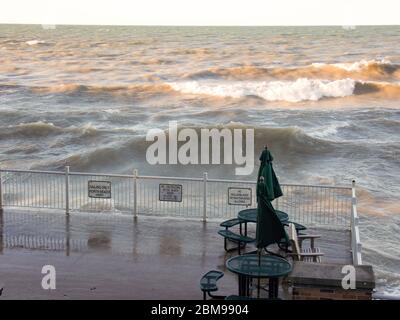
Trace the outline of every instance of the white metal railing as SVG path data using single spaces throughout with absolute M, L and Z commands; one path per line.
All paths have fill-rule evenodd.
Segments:
M 360 238 L 359 225 L 359 219 L 357 211 L 357 202 L 355 186 L 355 182 L 353 179 L 352 186 L 352 195 L 351 218 L 351 244 L 352 248 L 353 264 L 356 265 L 361 265 L 362 263 L 362 246 Z
M 209 179 L 206 172 L 201 178 L 153 176 L 140 176 L 135 169 L 132 175 L 71 172 L 67 166 L 65 171 L 48 171 L 5 169 L 0 169 L 0 206 L 17 207 L 59 209 L 64 210 L 68 213 L 72 211 L 115 211 L 131 213 L 135 216 L 140 214 L 189 217 L 206 219 L 222 219 L 235 217 L 238 211 L 247 207 L 236 205 L 228 205 L 228 188 L 237 187 L 251 189 L 252 198 L 251 207 L 256 207 L 256 181 L 217 179 Z M 281 184 L 284 195 L 273 203 L 276 208 L 288 213 L 293 220 L 309 224 L 329 225 L 346 227 L 357 226 L 357 214 L 355 200 L 355 190 L 350 187 L 338 187 L 295 184 Z M 183 190 L 182 202 L 167 202 L 159 201 L 158 194 L 158 186 L 160 182 L 180 184 Z M 88 196 L 88 181 L 105 181 L 110 181 L 112 185 L 112 199 L 93 199 Z
M 236 217 L 238 211 L 246 208 L 245 206 L 233 205 L 228 205 L 228 188 L 237 187 L 251 189 L 252 196 L 251 207 L 256 207 L 256 181 L 217 179 L 210 179 L 205 172 L 202 177 L 195 178 L 183 177 L 141 176 L 136 169 L 132 175 L 90 173 L 80 172 L 71 172 L 67 166 L 64 171 L 49 171 L 6 169 L 0 169 L 0 207 L 16 207 L 58 209 L 63 210 L 67 213 L 78 211 L 112 211 L 132 214 L 133 216 L 144 215 L 174 216 L 188 218 L 197 218 L 205 221 L 209 219 L 226 219 Z M 322 225 L 349 229 L 351 233 L 351 241 L 353 260 L 354 264 L 361 264 L 361 245 L 356 204 L 355 183 L 351 187 L 306 185 L 302 184 L 281 184 L 284 196 L 274 201 L 275 208 L 287 212 L 293 221 L 310 225 Z M 88 197 L 88 181 L 110 181 L 112 186 L 112 199 L 96 199 Z M 182 202 L 173 202 L 159 201 L 159 191 L 158 187 L 160 183 L 181 184 L 182 190 Z

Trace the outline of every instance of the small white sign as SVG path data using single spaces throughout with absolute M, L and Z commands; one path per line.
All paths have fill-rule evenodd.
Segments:
M 250 188 L 235 188 L 231 187 L 233 188 L 228 188 L 228 204 L 231 205 L 251 206 L 252 202 L 252 189 Z
M 178 202 L 182 202 L 182 185 L 172 184 L 160 184 L 159 187 L 159 200 L 161 201 Z
M 111 199 L 112 195 L 111 192 L 111 182 L 107 181 L 89 181 L 88 184 L 88 195 L 90 198 L 94 198 Z

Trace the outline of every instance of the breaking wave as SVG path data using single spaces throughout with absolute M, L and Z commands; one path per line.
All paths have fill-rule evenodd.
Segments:
M 330 65 L 332 66 L 351 72 L 367 71 L 374 72 L 378 71 L 382 73 L 386 73 L 390 74 L 398 70 L 400 66 L 395 64 L 392 64 L 391 61 L 385 59 L 377 60 L 366 60 L 365 59 L 350 63 L 335 63 Z M 331 66 L 328 64 L 319 63 L 315 63 L 311 65 L 315 67 L 322 68 L 327 66 Z
M 323 63 L 314 63 L 310 65 L 289 68 L 273 67 L 269 68 L 253 66 L 246 66 L 227 68 L 212 68 L 183 75 L 183 79 L 199 79 L 210 78 L 244 80 L 271 79 L 292 80 L 300 78 L 311 78 L 335 80 L 339 79 L 348 78 L 364 80 L 375 80 L 400 79 L 400 65 L 392 63 L 386 60 L 363 60 L 351 63 L 335 63 L 331 64 Z
M 349 78 L 345 79 L 331 81 L 327 80 L 317 80 L 302 78 L 293 81 L 251 81 L 245 82 L 241 81 L 231 82 L 225 82 L 189 81 L 169 83 L 173 89 L 186 94 L 199 94 L 226 97 L 240 98 L 244 97 L 253 96 L 261 98 L 268 101 L 286 101 L 290 102 L 311 101 L 317 101 L 326 98 L 340 98 L 355 95 L 376 94 L 383 98 L 396 98 L 400 97 L 400 86 L 396 84 L 358 81 Z
M 255 150 L 261 150 L 266 143 L 278 153 L 281 152 L 281 158 L 291 157 L 294 152 L 298 154 L 309 155 L 320 155 L 323 153 L 334 151 L 340 145 L 336 142 L 319 138 L 306 133 L 305 131 L 297 127 L 272 128 L 254 127 L 247 126 L 240 123 L 229 123 L 231 124 L 208 127 L 211 129 L 218 128 L 220 129 L 227 128 L 231 130 L 236 129 L 255 129 Z M 44 167 L 61 168 L 67 164 L 73 167 L 77 170 L 87 170 L 97 168 L 131 165 L 133 158 L 136 161 L 145 161 L 146 149 L 154 142 L 146 141 L 145 137 L 136 135 L 126 140 L 97 148 L 94 148 L 73 154 L 61 159 L 52 160 L 45 164 L 43 162 Z M 205 127 L 194 126 L 190 128 L 196 129 L 200 138 L 200 130 Z M 179 146 L 185 142 L 179 142 Z M 167 130 L 165 135 L 169 136 Z M 82 139 L 86 139 L 83 135 Z M 221 145 L 222 150 L 224 145 Z
M 389 83 L 385 82 L 365 82 L 357 81 L 354 90 L 354 95 L 374 94 L 376 98 L 391 99 L 396 99 L 400 98 L 400 84 Z
M 76 126 L 62 127 L 57 126 L 50 122 L 36 121 L 38 122 L 21 123 L 16 125 L 12 125 L 4 127 L 0 127 L 0 138 L 13 138 L 17 137 L 36 138 L 52 137 L 56 135 L 66 134 L 70 133 L 78 135 L 83 137 L 88 136 L 92 136 L 97 134 L 102 131 L 91 124 L 90 122 L 83 125 L 79 127 Z
M 200 94 L 238 98 L 249 96 L 256 96 L 268 101 L 281 101 L 298 102 L 308 100 L 317 101 L 324 97 L 343 97 L 352 95 L 355 87 L 355 82 L 351 79 L 347 79 L 334 81 L 314 80 L 303 78 L 292 82 L 284 81 L 273 81 L 269 82 L 265 81 L 251 82 L 215 83 L 204 83 L 195 81 L 175 83 L 170 83 L 171 87 L 176 90 L 184 93 L 195 94 Z
M 46 41 L 42 40 L 40 40 L 34 39 L 36 40 L 31 40 L 24 42 L 27 44 L 31 46 L 36 45 L 43 45 L 47 44 Z
M 21 123 L 17 125 L 11 125 L 7 127 L 0 127 L 0 138 L 4 138 L 8 137 L 15 138 L 16 136 L 31 137 L 42 137 L 47 136 L 53 134 L 61 133 L 62 129 L 56 126 L 52 123 L 43 122 L 42 120 L 37 122 L 27 123 Z
M 130 96 L 144 99 L 155 96 L 184 94 L 195 95 L 206 95 L 216 97 L 240 98 L 253 97 L 259 98 L 269 101 L 284 101 L 294 103 L 304 101 L 317 101 L 326 98 L 341 98 L 351 96 L 374 95 L 375 98 L 390 99 L 400 99 L 400 83 L 355 80 L 350 78 L 335 80 L 300 78 L 295 80 L 263 81 L 229 81 L 201 80 L 181 81 L 165 83 L 154 83 L 108 86 L 91 86 L 79 84 L 65 84 L 50 86 L 38 86 L 28 87 L 11 84 L 0 84 L 0 91 L 12 93 L 29 90 L 27 92 L 42 94 L 63 94 L 76 97 L 87 96 Z M 106 112 L 114 112 L 107 110 Z
M 349 78 L 334 80 L 300 78 L 293 81 L 214 81 L 198 80 L 163 83 L 138 84 L 113 86 L 90 86 L 78 84 L 65 84 L 46 87 L 27 87 L 15 85 L 0 85 L 0 90 L 6 92 L 15 92 L 27 90 L 33 93 L 46 94 L 63 94 L 78 97 L 87 95 L 94 96 L 102 96 L 106 95 L 117 96 L 131 96 L 145 99 L 153 96 L 182 94 L 197 95 L 205 95 L 217 97 L 239 98 L 254 97 L 263 99 L 267 101 L 285 101 L 294 103 L 304 101 L 317 101 L 326 98 L 341 98 L 351 96 L 374 95 L 375 98 L 390 99 L 400 99 L 400 84 L 396 83 L 364 81 L 357 81 Z

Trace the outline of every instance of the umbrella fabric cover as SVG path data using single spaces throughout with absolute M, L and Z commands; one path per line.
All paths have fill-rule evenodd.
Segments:
M 282 191 L 272 165 L 273 158 L 271 154 L 267 148 L 264 149 L 260 157 L 260 161 L 261 161 L 259 170 L 258 175 L 258 183 L 262 182 L 265 186 L 263 194 L 267 197 L 267 199 L 271 201 L 283 195 Z M 256 193 L 259 194 L 259 192 Z
M 258 204 L 257 209 L 257 218 L 256 241 L 257 248 L 262 248 L 274 243 L 279 243 L 286 235 L 284 228 L 276 213 L 274 208 L 271 203 L 271 201 L 283 195 L 279 183 L 272 166 L 273 157 L 267 148 L 264 149 L 260 157 L 260 168 L 258 173 L 257 188 L 257 200 Z
M 262 248 L 266 247 L 271 244 L 275 243 L 279 243 L 282 239 L 286 238 L 286 234 L 284 228 L 275 211 L 270 201 L 261 193 L 265 192 L 265 188 L 263 184 L 259 182 L 258 187 L 259 193 L 257 197 L 258 198 L 257 215 L 256 243 L 258 248 Z

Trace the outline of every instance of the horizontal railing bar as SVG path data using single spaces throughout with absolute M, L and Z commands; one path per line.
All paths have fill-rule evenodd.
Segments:
M 203 181 L 203 178 L 180 177 L 160 176 L 151 176 L 139 175 L 135 178 L 140 179 L 153 179 L 191 181 Z M 125 178 L 133 178 L 133 175 L 113 174 L 102 173 L 70 172 L 69 175 L 84 176 L 91 176 Z M 296 187 L 304 187 L 333 189 L 337 189 L 352 190 L 352 187 L 340 186 L 312 185 L 301 184 L 281 183 L 281 186 Z M 65 171 L 48 171 L 32 170 L 10 169 L 0 169 L 0 172 L 28 173 L 47 174 L 56 174 L 65 175 Z M 255 181 L 242 180 L 222 179 L 207 179 L 208 182 L 233 183 L 253 184 L 256 185 Z
M 48 174 L 63 175 L 66 173 L 62 171 L 49 171 L 31 170 L 13 169 L 0 169 L 0 172 L 4 172 L 5 173 L 9 172 L 14 173 L 27 173 L 44 174 Z
M 280 183 L 281 186 L 298 187 L 310 187 L 319 188 L 336 189 L 340 189 L 349 190 L 353 189 L 351 187 L 341 186 L 335 186 L 315 185 L 295 184 L 285 183 Z M 237 180 L 219 179 L 209 179 L 206 181 L 211 182 L 231 183 L 239 183 L 252 184 L 256 185 L 256 181 Z
M 70 172 L 69 175 L 72 176 L 91 176 L 104 177 L 108 177 L 125 178 L 133 178 L 133 175 L 112 174 L 107 174 L 93 173 L 75 172 Z
M 137 179 L 146 179 L 151 180 L 155 179 L 166 180 L 173 180 L 190 181 L 203 181 L 203 178 L 198 178 L 180 177 L 176 177 L 158 176 L 137 176 Z M 206 180 L 209 181 L 211 180 Z
M 338 189 L 349 190 L 353 189 L 351 187 L 341 186 L 335 186 L 317 185 L 310 185 L 300 184 L 296 184 L 280 183 L 281 186 L 298 187 L 305 187 L 310 188 L 308 187 L 316 188 L 333 189 Z
M 213 182 L 230 183 L 239 183 L 252 184 L 256 185 L 256 181 L 237 180 L 221 179 L 207 179 L 208 182 Z

